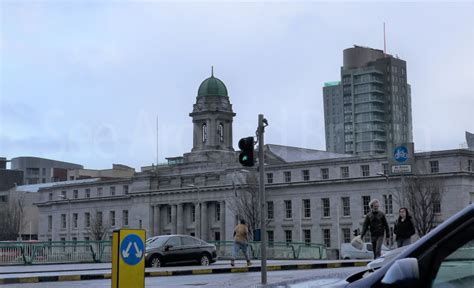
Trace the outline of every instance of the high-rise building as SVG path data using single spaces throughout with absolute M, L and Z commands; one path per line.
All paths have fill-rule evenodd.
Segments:
M 326 145 L 327 151 L 339 153 L 348 153 L 362 155 L 368 155 L 385 154 L 389 145 L 412 142 L 411 90 L 407 80 L 406 61 L 387 54 L 380 50 L 357 46 L 343 50 L 343 65 L 341 69 L 341 81 L 325 83 L 323 91 L 325 115 Z

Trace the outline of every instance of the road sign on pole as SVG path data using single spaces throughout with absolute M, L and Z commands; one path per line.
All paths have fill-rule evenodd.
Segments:
M 112 288 L 139 287 L 144 287 L 144 270 L 145 262 L 144 258 L 145 250 L 145 230 L 141 229 L 121 229 L 113 231 L 112 256 Z

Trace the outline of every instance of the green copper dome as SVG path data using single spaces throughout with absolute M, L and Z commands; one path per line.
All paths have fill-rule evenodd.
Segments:
M 219 79 L 214 77 L 212 72 L 212 76 L 208 78 L 203 81 L 199 87 L 198 92 L 198 96 L 206 96 L 211 95 L 224 96 L 228 96 L 228 94 L 227 89 L 224 83 Z

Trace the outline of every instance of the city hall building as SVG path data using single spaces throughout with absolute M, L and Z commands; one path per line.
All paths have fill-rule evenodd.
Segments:
M 234 227 L 239 213 L 232 209 L 237 199 L 250 186 L 245 183 L 248 174 L 256 173 L 255 169 L 243 170 L 237 159 L 238 154 L 233 147 L 232 123 L 235 116 L 225 84 L 212 75 L 201 83 L 191 114 L 193 129 L 193 149 L 180 157 L 168 158 L 168 165 L 145 167 L 131 177 L 105 180 L 99 178 L 40 189 L 38 193 L 39 223 L 39 240 L 47 241 L 72 240 L 91 240 L 91 231 L 93 224 L 98 222 L 110 229 L 125 227 L 146 229 L 147 236 L 178 233 L 196 236 L 205 240 L 232 240 Z M 265 171 L 267 234 L 269 241 L 278 241 L 324 243 L 328 248 L 339 249 L 341 243 L 350 241 L 352 230 L 361 228 L 370 200 L 378 198 L 392 228 L 400 207 L 397 198 L 404 181 L 400 176 L 382 177 L 387 174 L 389 162 L 386 156 L 360 156 L 269 144 L 264 146 L 265 156 Z M 437 221 L 441 222 L 473 201 L 474 197 L 474 151 L 467 149 L 415 153 L 413 173 L 419 175 L 431 175 L 442 183 L 443 196 L 437 212 Z

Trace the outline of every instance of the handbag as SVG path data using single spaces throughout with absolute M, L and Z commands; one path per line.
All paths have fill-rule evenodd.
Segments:
M 351 242 L 351 245 L 355 248 L 359 250 L 362 250 L 364 244 L 363 240 L 362 240 L 360 235 L 355 237 L 354 237 Z

